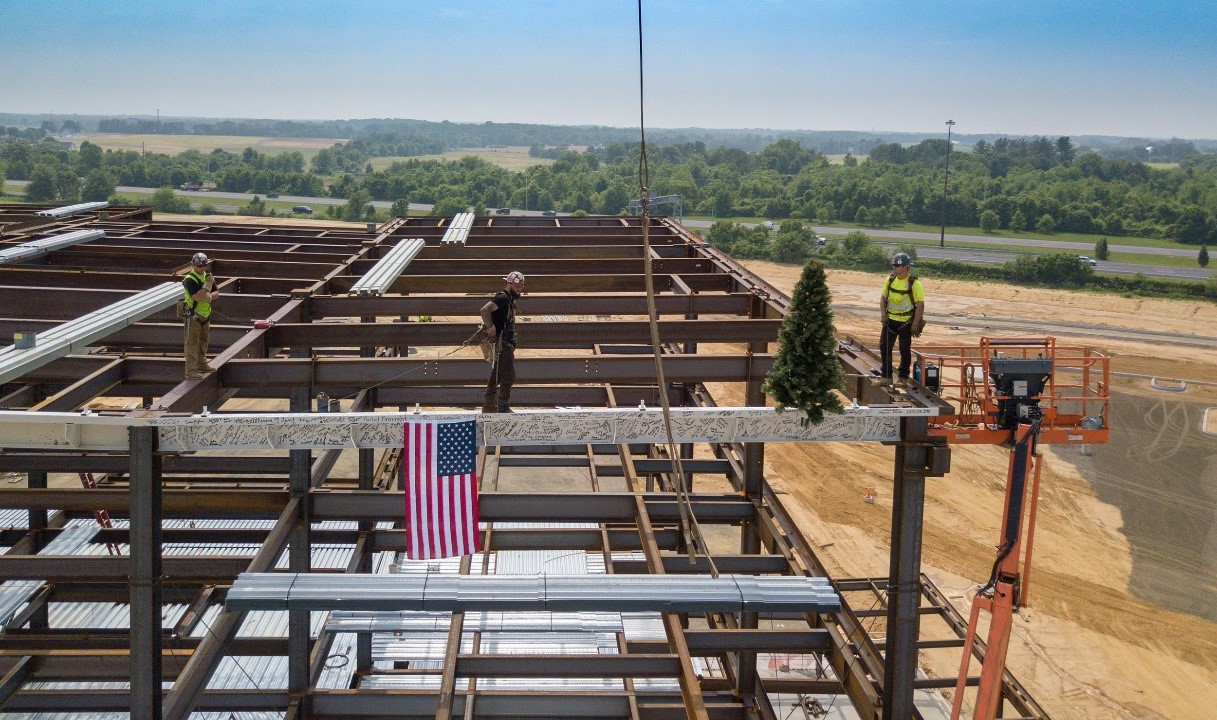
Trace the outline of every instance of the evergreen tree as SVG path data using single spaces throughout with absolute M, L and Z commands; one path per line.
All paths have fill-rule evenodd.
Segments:
M 811 260 L 805 266 L 793 293 L 789 310 L 783 321 L 778 337 L 779 346 L 773 367 L 762 388 L 781 405 L 803 411 L 807 415 L 802 421 L 804 425 L 822 421 L 825 411 L 838 413 L 844 411 L 840 399 L 833 391 L 844 387 L 844 374 L 836 354 L 837 342 L 831 306 L 831 298 L 823 267 L 819 262 Z
M 1203 268 L 1207 267 L 1209 260 L 1209 255 L 1206 246 L 1203 244 L 1198 254 L 1197 261 L 1200 267 Z
M 1094 253 L 1097 260 L 1105 261 L 1109 259 L 1108 239 L 1103 235 L 1096 243 Z

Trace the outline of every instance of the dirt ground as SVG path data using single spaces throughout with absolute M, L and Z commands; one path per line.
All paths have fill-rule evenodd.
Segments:
M 1113 442 L 1085 455 L 1074 446 L 1046 450 L 1028 608 L 1017 618 L 1007 666 L 1054 718 L 1210 718 L 1217 703 L 1217 625 L 1196 615 L 1210 616 L 1217 566 L 1217 437 L 1200 431 L 1206 407 L 1217 406 L 1217 386 L 1195 382 L 1217 380 L 1217 353 L 1170 344 L 1072 338 L 1057 331 L 1058 342 L 1095 347 L 1112 356 L 1112 371 L 1191 381 L 1183 394 L 1152 390 L 1148 377 L 1118 377 L 1113 383 L 1113 424 L 1126 417 L 1131 435 L 1112 431 Z M 892 448 L 863 444 L 773 445 L 766 449 L 766 476 L 785 495 L 803 530 L 834 573 L 846 578 L 888 574 Z M 926 280 L 928 328 L 918 343 L 951 344 L 975 343 L 985 331 L 950 324 L 985 317 L 1026 319 L 1172 332 L 1211 335 L 1217 316 L 1217 305 L 1020 288 L 969 282 Z M 994 557 L 1002 509 L 1007 457 L 1004 448 L 956 445 L 950 475 L 927 482 L 922 568 L 967 618 L 976 585 L 986 580 Z M 836 302 L 875 310 L 837 312 L 836 329 L 877 345 L 879 275 L 833 271 L 828 278 Z M 800 268 L 757 262 L 745 265 L 788 294 Z M 931 676 L 955 676 L 959 652 L 940 655 L 923 652 L 922 665 Z M 1150 515 L 1133 528 L 1129 517 L 1156 503 L 1176 506 L 1187 521 L 1180 527 L 1170 515 Z M 1116 412 L 1117 392 L 1134 412 Z M 874 505 L 861 501 L 868 487 L 877 491 Z M 1181 417 L 1178 407 L 1200 408 Z

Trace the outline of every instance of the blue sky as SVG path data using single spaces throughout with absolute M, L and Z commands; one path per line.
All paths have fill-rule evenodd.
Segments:
M 277 0 L 90 0 L 0 0 L 0 111 L 264 118 L 397 118 L 631 126 L 638 125 L 637 0 Z M 937 132 L 949 117 L 959 133 L 986 133 L 1217 138 L 1217 9 L 1211 1 L 966 0 L 952 3 L 885 0 L 644 0 L 647 126 Z

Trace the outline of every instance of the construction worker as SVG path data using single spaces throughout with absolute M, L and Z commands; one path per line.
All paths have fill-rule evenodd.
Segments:
M 516 314 L 516 302 L 523 292 L 525 276 L 517 271 L 511 271 L 504 279 L 506 286 L 481 308 L 482 329 L 493 348 L 492 367 L 485 391 L 482 409 L 483 413 L 504 413 L 511 412 L 509 405 L 510 393 L 515 378 L 514 357 L 517 341 L 515 326 Z
M 882 361 L 881 375 L 885 384 L 892 381 L 892 368 L 891 353 L 893 343 L 898 340 L 900 356 L 898 379 L 902 385 L 908 380 L 911 367 L 911 338 L 920 336 L 924 323 L 924 293 L 921 282 L 914 276 L 910 275 L 912 261 L 907 253 L 900 252 L 894 255 L 891 264 L 892 272 L 887 279 L 881 294 L 880 305 L 882 324 L 879 350 Z
M 184 318 L 186 329 L 184 349 L 185 365 L 185 375 L 187 379 L 200 378 L 205 373 L 215 372 L 215 368 L 207 363 L 206 353 L 208 348 L 210 323 L 213 302 L 220 295 L 220 291 L 214 289 L 215 279 L 207 269 L 211 261 L 206 254 L 199 252 L 191 258 L 191 267 L 183 279 L 184 301 Z

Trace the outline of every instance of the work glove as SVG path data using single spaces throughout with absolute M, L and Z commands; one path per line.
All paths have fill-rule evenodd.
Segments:
M 911 333 L 913 337 L 920 337 L 925 327 L 926 322 L 924 318 L 921 318 L 914 322 Z

